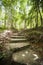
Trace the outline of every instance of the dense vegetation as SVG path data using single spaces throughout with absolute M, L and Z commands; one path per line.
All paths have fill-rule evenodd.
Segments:
M 1 30 L 3 28 L 15 28 L 19 29 L 28 28 L 32 28 L 36 27 L 43 26 L 43 0 L 0 0 L 0 26 Z

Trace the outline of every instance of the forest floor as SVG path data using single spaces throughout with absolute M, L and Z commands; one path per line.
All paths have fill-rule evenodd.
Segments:
M 39 46 L 43 48 L 43 27 L 37 27 L 39 28 L 27 29 L 23 30 L 19 33 L 22 34 L 20 33 L 24 34 L 27 39 L 32 45 Z
M 13 42 L 16 44 L 11 43 L 13 44 L 9 46 L 11 46 L 12 46 L 13 50 L 12 49 L 8 50 L 10 49 L 7 50 L 8 56 L 7 57 L 5 56 L 6 52 L 6 49 L 2 49 L 5 50 L 5 51 L 2 51 L 5 52 L 5 55 L 4 53 L 3 56 L 4 55 L 5 59 L 4 60 L 2 56 L 2 58 L 0 62 L 0 65 L 4 65 L 2 64 L 9 65 L 43 65 L 43 26 L 41 29 L 40 27 L 36 29 L 26 29 L 19 32 L 17 32 L 19 33 L 15 35 L 22 35 L 23 36 L 24 35 L 26 39 L 27 37 L 27 42 L 22 43 L 24 42 L 18 42 L 20 43 L 16 42 L 18 43 Z M 15 51 L 13 53 L 13 54 L 9 51 Z M 19 48 L 17 48 L 14 50 L 14 47 L 17 47 Z M 2 48 L 1 45 L 0 48 Z M 1 57 L 2 54 L 0 55 Z M 28 41 L 28 45 L 27 43 Z M 14 31 L 13 32 L 14 34 Z M 14 37 L 13 36 L 13 38 L 14 38 Z M 9 48 L 10 48 L 11 47 L 9 47 Z M 1 50 L 0 51 L 2 52 Z M 13 60 L 12 61 L 12 59 L 13 59 Z M 12 64 L 9 64 L 10 63 Z
M 34 43 L 43 43 L 43 27 L 37 27 L 39 28 L 27 29 L 23 30 L 19 33 L 21 34 L 21 33 L 25 35 L 25 36 L 28 40 L 29 42 Z

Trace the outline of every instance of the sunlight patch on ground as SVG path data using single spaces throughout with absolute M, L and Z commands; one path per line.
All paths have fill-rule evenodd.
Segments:
M 39 58 L 37 54 L 33 54 L 33 56 L 35 56 L 34 60 L 37 60 Z
M 28 54 L 28 51 L 24 52 L 27 54 Z
M 39 58 L 36 52 L 28 48 L 27 50 L 22 50 L 24 51 L 17 52 L 12 55 L 13 60 L 17 62 L 26 63 L 28 65 L 29 62 L 34 62 Z
M 25 57 L 25 54 L 22 54 L 22 57 Z

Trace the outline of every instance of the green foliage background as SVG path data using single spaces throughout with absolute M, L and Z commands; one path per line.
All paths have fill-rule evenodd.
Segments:
M 42 28 L 43 24 L 43 0 L 0 0 L 0 27 L 9 28 L 15 28 L 19 29 L 32 28 L 41 26 Z M 3 24 L 4 25 L 1 25 L 1 21 Z

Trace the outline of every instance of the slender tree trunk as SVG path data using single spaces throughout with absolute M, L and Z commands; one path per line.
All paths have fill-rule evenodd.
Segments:
M 13 24 L 12 13 L 12 8 L 11 10 L 11 29 L 13 29 Z
M 30 24 L 30 28 L 32 28 L 32 21 Z
M 5 16 L 4 23 L 4 27 L 6 27 L 6 14 L 7 16 L 6 12 L 6 8 L 5 11 Z
M 30 22 L 31 20 L 30 27 L 31 29 L 33 26 L 32 22 L 33 24 L 32 18 L 33 14 L 32 14 L 31 18 Z
M 25 30 L 26 28 L 26 19 L 25 21 Z
M 24 20 L 24 27 L 26 30 L 26 20 Z
M 11 19 L 11 29 L 13 29 L 13 21 Z
M 41 21 L 41 26 L 43 26 L 43 21 L 41 13 L 39 8 L 40 19 Z
M 15 29 L 16 27 L 16 20 L 15 22 Z
M 36 22 L 36 29 L 38 26 L 38 9 L 37 11 Z

